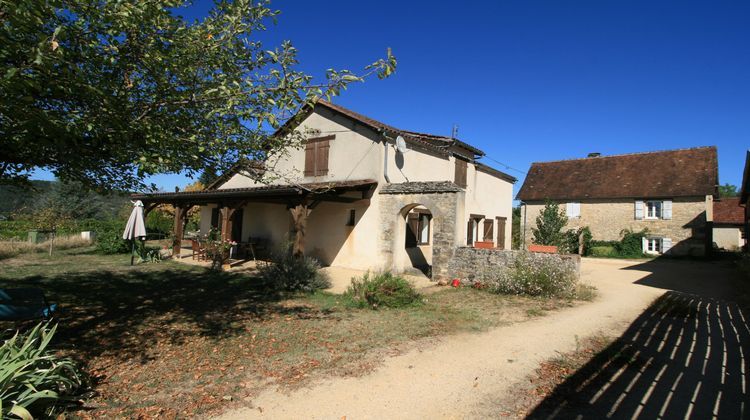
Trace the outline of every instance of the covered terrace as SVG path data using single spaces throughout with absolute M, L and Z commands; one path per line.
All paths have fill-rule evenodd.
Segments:
M 173 253 L 175 257 L 179 257 L 189 208 L 196 206 L 215 206 L 219 213 L 219 227 L 222 240 L 231 240 L 235 213 L 249 204 L 258 203 L 284 205 L 291 217 L 290 229 L 293 235 L 293 251 L 295 255 L 303 255 L 305 251 L 305 237 L 309 215 L 318 205 L 325 202 L 364 205 L 369 205 L 369 201 L 377 186 L 377 181 L 370 179 L 319 183 L 309 183 L 274 185 L 262 185 L 243 188 L 213 189 L 200 191 L 141 193 L 131 195 L 132 199 L 141 200 L 144 204 L 145 215 L 159 205 L 167 204 L 174 206 Z

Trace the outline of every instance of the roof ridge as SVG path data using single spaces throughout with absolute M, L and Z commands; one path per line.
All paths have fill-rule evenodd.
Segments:
M 480 155 L 485 154 L 480 149 L 458 139 L 447 136 L 402 129 L 373 118 L 369 117 L 345 107 L 333 103 L 319 98 L 316 103 L 318 103 L 342 113 L 347 114 L 351 117 L 369 122 L 370 124 L 377 125 L 381 125 L 389 130 L 409 136 L 416 137 L 429 137 L 450 140 L 460 143 L 466 148 Z M 427 143 L 435 147 L 439 147 L 428 142 Z
M 609 155 L 597 156 L 577 158 L 561 159 L 549 161 L 543 161 L 533 162 L 530 164 L 542 164 L 575 161 L 593 159 L 601 159 L 634 156 L 653 154 L 669 153 L 693 150 L 712 149 L 717 150 L 717 146 L 696 146 L 692 147 L 673 149 L 667 149 L 651 151 L 641 152 L 621 153 L 623 154 Z

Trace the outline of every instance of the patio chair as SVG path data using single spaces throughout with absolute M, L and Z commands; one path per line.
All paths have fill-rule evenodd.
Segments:
M 192 259 L 195 260 L 196 258 L 200 261 L 205 260 L 205 248 L 202 247 L 199 241 L 192 239 L 191 242 L 192 255 Z
M 20 321 L 38 319 L 42 320 L 51 318 L 57 308 L 57 304 L 49 304 L 46 299 L 42 290 L 37 288 L 17 288 L 15 289 L 0 289 L 0 321 Z

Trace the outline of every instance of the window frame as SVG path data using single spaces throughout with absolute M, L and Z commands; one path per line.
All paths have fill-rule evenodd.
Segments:
M 645 200 L 644 203 L 644 220 L 659 220 L 663 218 L 663 201 L 657 200 Z M 655 215 L 651 216 L 651 210 L 653 207 Z
M 646 248 L 643 253 L 652 254 L 661 254 L 663 247 L 663 238 L 655 237 L 646 237 Z M 656 249 L 650 249 L 654 247 Z
M 417 235 L 417 245 L 430 245 L 431 229 L 431 214 L 426 212 L 418 212 Z M 423 242 L 421 237 L 423 232 L 425 219 L 426 219 L 426 240 Z

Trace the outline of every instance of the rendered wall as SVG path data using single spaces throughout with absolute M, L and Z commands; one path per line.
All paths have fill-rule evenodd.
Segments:
M 742 238 L 742 228 L 735 226 L 714 226 L 713 231 L 713 240 L 717 245 L 720 248 L 732 251 L 738 250 L 743 246 L 745 242 Z

